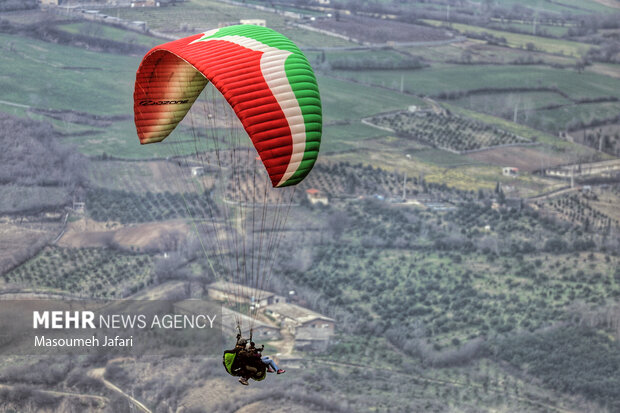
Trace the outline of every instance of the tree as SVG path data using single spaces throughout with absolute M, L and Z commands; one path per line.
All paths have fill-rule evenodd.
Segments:
M 469 49 L 465 49 L 461 54 L 461 62 L 468 64 L 470 64 L 471 63 L 473 58 L 473 54 Z
M 544 250 L 549 252 L 558 253 L 564 252 L 567 248 L 567 243 L 563 240 L 559 238 L 552 238 L 548 240 L 547 240 L 544 245 Z
M 500 186 L 499 188 L 497 198 L 498 203 L 501 205 L 505 204 L 506 200 L 505 194 L 504 193 Z

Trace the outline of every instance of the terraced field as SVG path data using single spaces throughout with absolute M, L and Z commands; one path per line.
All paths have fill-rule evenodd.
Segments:
M 486 124 L 457 116 L 446 116 L 429 113 L 421 113 L 401 112 L 396 114 L 370 118 L 370 122 L 379 126 L 391 128 L 400 135 L 404 135 L 443 149 L 461 153 L 463 152 L 503 145 L 526 144 L 531 142 L 530 140 Z
M 506 40 L 506 44 L 510 47 L 521 49 L 531 48 L 534 50 L 542 51 L 546 53 L 577 57 L 585 54 L 592 45 L 559 39 L 547 38 L 531 35 L 498 30 L 489 29 L 465 24 L 452 23 L 448 27 L 466 35 L 470 33 L 480 34 L 487 33 L 498 38 L 502 38 Z M 425 22 L 434 26 L 441 26 L 445 23 L 435 20 L 425 20 Z

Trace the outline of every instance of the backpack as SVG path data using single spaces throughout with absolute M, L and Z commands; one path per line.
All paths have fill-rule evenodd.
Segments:
M 255 368 L 258 371 L 250 376 L 253 380 L 258 381 L 264 380 L 266 376 L 266 365 L 257 357 L 255 359 L 248 359 L 245 363 L 241 363 L 235 350 L 225 350 L 223 356 L 223 364 L 227 372 L 231 375 L 236 377 L 245 375 L 244 365 L 248 365 Z

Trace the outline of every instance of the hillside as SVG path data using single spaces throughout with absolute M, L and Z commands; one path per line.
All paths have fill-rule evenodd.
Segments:
M 287 372 L 244 387 L 222 369 L 221 349 L 232 347 L 231 335 L 213 355 L 177 357 L 138 355 L 23 356 L 6 353 L 0 368 L 0 411 L 193 412 L 342 412 L 447 411 L 610 412 L 620 410 L 620 255 L 620 171 L 617 167 L 620 127 L 620 3 L 616 1 L 378 1 L 243 1 L 190 0 L 163 7 L 131 7 L 103 1 L 72 12 L 0 0 L 0 127 L 0 295 L 10 298 L 59 297 L 66 299 L 155 299 L 175 301 L 206 297 L 209 283 L 225 279 L 265 289 L 334 320 L 337 331 L 324 349 L 310 352 L 311 344 L 290 349 L 291 326 L 281 328 L 282 341 L 266 341 L 266 350 Z M 163 143 L 139 145 L 131 109 L 136 70 L 144 53 L 153 45 L 252 18 L 290 37 L 305 53 L 316 74 L 323 107 L 323 134 L 318 162 L 298 186 L 274 190 L 238 119 L 213 85 L 209 85 L 176 130 Z M 253 299 L 235 306 L 275 324 L 274 317 L 257 308 Z

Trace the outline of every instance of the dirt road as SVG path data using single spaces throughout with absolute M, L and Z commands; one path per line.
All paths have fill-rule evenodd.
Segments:
M 97 368 L 89 371 L 88 376 L 96 379 L 101 381 L 107 388 L 119 394 L 125 398 L 129 401 L 141 411 L 145 413 L 153 413 L 145 405 L 136 399 L 126 393 L 121 389 L 117 386 L 105 379 L 104 375 L 105 373 L 105 368 Z
M 59 397 L 66 397 L 77 398 L 84 401 L 95 401 L 100 407 L 104 407 L 109 401 L 107 397 L 96 395 L 84 394 L 78 393 L 66 392 L 51 390 L 46 390 L 33 388 L 32 390 L 41 393 Z M 16 388 L 18 386 L 10 385 L 0 384 L 0 389 L 4 389 L 11 390 Z

